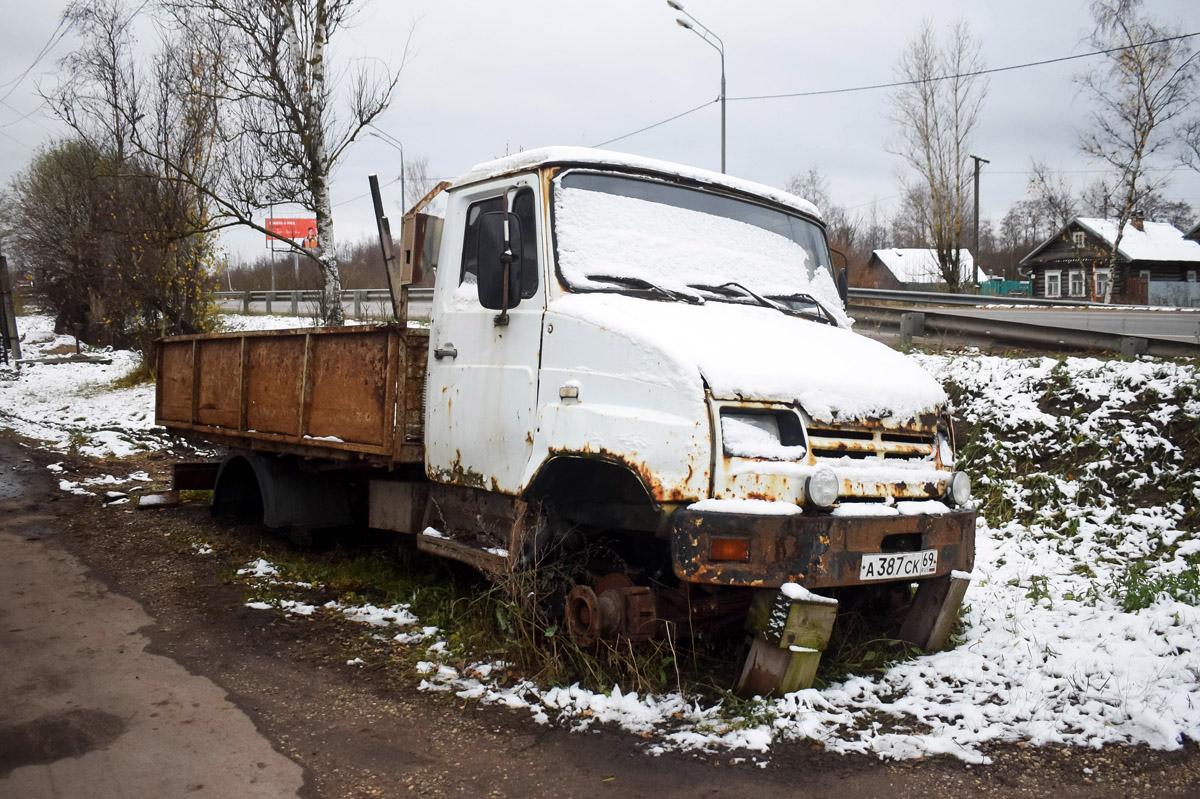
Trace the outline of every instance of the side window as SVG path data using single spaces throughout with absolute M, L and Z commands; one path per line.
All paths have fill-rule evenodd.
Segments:
M 530 298 L 536 293 L 538 286 L 538 251 L 536 229 L 536 205 L 533 191 L 527 188 L 518 191 L 509 212 L 518 219 L 522 242 L 522 251 L 518 254 L 522 267 L 521 298 Z M 476 284 L 480 266 L 478 256 L 478 222 L 484 213 L 503 211 L 502 198 L 498 196 L 474 203 L 468 208 L 466 222 L 460 283 Z M 498 264 L 484 264 L 483 268 L 500 268 Z

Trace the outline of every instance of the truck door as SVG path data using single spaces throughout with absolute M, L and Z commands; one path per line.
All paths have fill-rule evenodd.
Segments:
M 532 451 L 545 291 L 541 274 L 544 258 L 540 187 L 533 175 L 496 181 L 456 192 L 447 209 L 443 247 L 437 275 L 431 321 L 425 432 L 426 474 L 434 480 L 516 494 Z M 520 301 L 508 311 L 508 324 L 497 324 L 498 311 L 484 308 L 479 299 L 478 280 L 481 270 L 503 269 L 501 264 L 477 257 L 480 220 L 484 214 L 503 210 L 504 193 L 512 187 L 510 213 L 520 227 Z

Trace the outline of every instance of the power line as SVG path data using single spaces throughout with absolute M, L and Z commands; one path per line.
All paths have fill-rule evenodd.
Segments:
M 1103 55 L 1200 36 L 1200 31 L 1186 34 L 1144 42 L 1137 44 L 1073 55 L 952 75 L 941 76 L 925 79 L 814 91 L 738 97 L 727 97 L 731 101 L 747 101 L 806 97 L 857 92 L 899 87 L 959 78 L 972 77 L 1041 66 Z M 622 135 L 590 146 L 602 147 L 663 125 L 689 115 L 719 101 L 719 98 L 704 103 L 691 109 Z
M 963 73 L 913 80 L 846 88 L 777 94 L 737 97 L 729 97 L 729 101 L 746 101 L 806 97 L 847 93 L 925 84 L 952 79 L 974 77 L 1008 71 L 1017 70 L 1103 55 L 1200 36 L 1200 31 L 1176 36 L 1163 38 L 1131 45 L 1095 51 L 1092 52 Z
M 633 131 L 611 139 L 590 146 L 598 148 L 638 134 L 660 126 L 689 115 L 719 101 L 719 98 L 702 103 L 702 104 L 683 112 Z
M 0 88 L 10 87 L 0 100 L 7 100 L 42 60 L 67 33 L 69 29 L 65 15 L 64 15 L 31 64 L 20 74 L 15 78 L 0 85 Z

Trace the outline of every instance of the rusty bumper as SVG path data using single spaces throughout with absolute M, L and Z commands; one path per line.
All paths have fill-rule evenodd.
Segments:
M 971 571 L 974 562 L 975 510 L 948 510 L 944 513 L 907 516 L 834 516 L 807 512 L 796 516 L 769 516 L 729 513 L 704 513 L 681 508 L 672 515 L 670 525 L 673 566 L 677 577 L 687 582 L 735 586 L 776 587 L 792 581 L 813 589 L 864 584 L 858 577 L 863 554 L 926 550 L 938 551 L 937 570 L 926 577 L 948 575 L 952 570 Z M 713 539 L 745 539 L 749 545 L 746 559 L 738 561 L 712 559 Z

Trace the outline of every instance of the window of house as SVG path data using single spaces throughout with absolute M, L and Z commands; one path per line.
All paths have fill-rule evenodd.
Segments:
M 1084 297 L 1084 272 L 1081 270 L 1072 270 L 1069 274 L 1069 297 Z
M 1197 270 L 1187 270 L 1186 278 L 1188 282 L 1192 283 L 1197 282 Z
M 1047 271 L 1045 274 L 1045 297 L 1061 297 L 1061 271 Z
M 522 234 L 522 252 L 516 254 L 522 263 L 521 278 L 521 297 L 528 299 L 536 293 L 538 284 L 536 221 L 536 210 L 533 191 L 527 188 L 519 191 L 513 200 L 510 212 L 516 219 Z M 476 283 L 478 271 L 478 226 L 480 217 L 485 213 L 503 211 L 502 197 L 498 196 L 474 203 L 468 209 L 460 283 Z
M 1082 231 L 1074 231 L 1072 234 L 1072 245 L 1077 248 L 1082 248 L 1085 244 L 1085 233 Z
M 1095 291 L 1094 298 L 1097 300 L 1103 300 L 1107 292 L 1109 277 L 1109 269 L 1096 269 L 1095 274 Z

